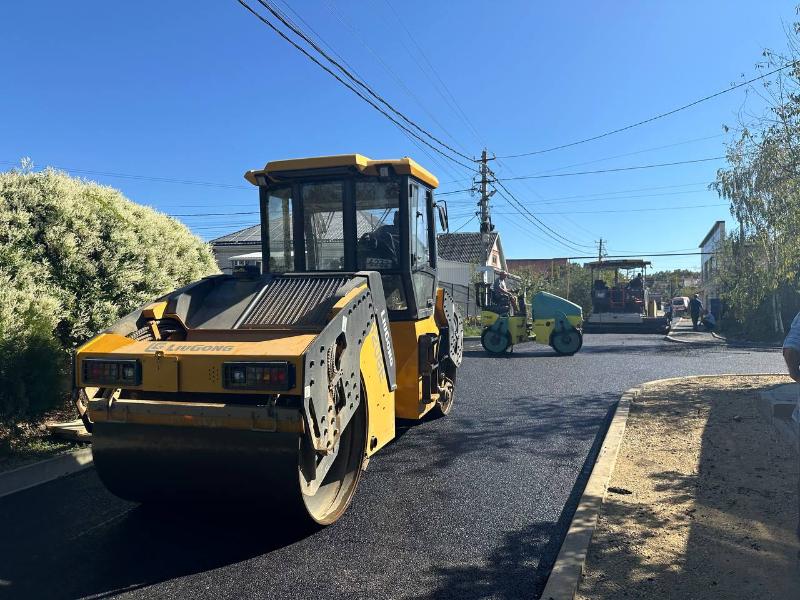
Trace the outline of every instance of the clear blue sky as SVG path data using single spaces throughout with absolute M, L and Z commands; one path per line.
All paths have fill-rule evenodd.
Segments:
M 357 152 L 376 158 L 412 156 L 440 177 L 442 192 L 469 187 L 469 172 L 426 155 L 386 120 L 285 43 L 232 0 L 108 2 L 5 2 L 0 29 L 0 52 L 4 58 L 0 98 L 0 162 L 30 156 L 38 167 L 53 165 L 67 169 L 226 183 L 246 189 L 194 186 L 97 175 L 84 176 L 122 189 L 129 198 L 172 214 L 255 211 L 258 194 L 241 179 L 244 171 L 278 158 Z M 786 43 L 784 28 L 795 18 L 791 2 L 761 1 L 568 3 L 388 0 L 293 0 L 290 6 L 372 86 L 425 127 L 471 156 L 485 146 L 499 156 L 558 145 L 628 124 L 705 96 L 753 74 L 763 48 L 783 49 Z M 613 251 L 649 252 L 694 249 L 717 218 L 732 222 L 726 207 L 607 213 L 587 212 L 724 204 L 707 186 L 722 161 L 637 171 L 509 182 L 509 189 L 547 224 L 576 243 L 591 248 L 601 236 Z M 551 153 L 504 161 L 494 167 L 499 176 L 590 170 L 705 158 L 724 154 L 723 124 L 734 125 L 746 98 L 742 89 L 673 116 L 602 140 Z M 495 195 L 492 209 L 508 257 L 552 257 L 578 254 L 545 238 Z M 251 215 L 183 218 L 206 240 L 253 222 Z M 468 220 L 475 201 L 466 194 L 448 195 L 453 229 Z M 431 63 L 476 132 L 438 90 L 425 60 Z M 697 257 L 652 259 L 658 269 L 700 264 Z M 751 98 L 745 106 L 757 112 L 761 106 Z M 400 25 L 390 6 L 398 13 L 410 35 Z M 474 220 L 462 230 L 477 228 Z

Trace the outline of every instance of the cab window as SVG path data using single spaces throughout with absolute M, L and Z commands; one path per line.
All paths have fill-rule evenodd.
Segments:
M 409 183 L 409 201 L 411 250 L 412 282 L 417 308 L 422 309 L 431 308 L 433 304 L 435 278 L 430 255 L 430 243 L 431 237 L 428 206 L 431 200 L 429 190 L 415 183 Z
M 400 182 L 396 180 L 387 181 L 357 181 L 355 185 L 357 245 L 356 252 L 358 269 L 380 271 L 388 309 L 394 311 L 408 309 L 401 274 L 393 272 L 401 269 L 401 237 L 399 209 L 400 199 Z
M 267 215 L 269 246 L 269 259 L 268 268 L 270 272 L 281 272 L 290 271 L 294 269 L 293 260 L 292 209 L 291 187 L 270 190 L 266 209 Z
M 305 184 L 301 188 L 305 238 L 305 262 L 307 271 L 316 271 L 343 270 L 345 266 L 345 249 L 343 219 L 343 187 L 341 182 L 321 183 Z
M 399 181 L 357 181 L 356 186 L 356 228 L 358 237 L 357 250 L 357 261 L 359 269 L 374 270 L 391 270 L 400 268 L 400 234 L 399 207 L 400 185 Z
M 419 267 L 430 266 L 429 236 L 428 225 L 428 213 L 426 203 L 427 190 L 412 182 L 409 187 L 409 191 L 411 226 L 411 234 L 412 268 Z

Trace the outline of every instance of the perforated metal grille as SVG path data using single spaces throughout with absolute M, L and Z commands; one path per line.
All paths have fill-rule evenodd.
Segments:
M 239 327 L 245 329 L 253 329 L 274 326 L 298 326 L 321 327 L 325 325 L 335 292 L 349 280 L 346 276 L 313 276 L 311 277 L 279 277 L 270 282 L 259 296 L 251 310 Z

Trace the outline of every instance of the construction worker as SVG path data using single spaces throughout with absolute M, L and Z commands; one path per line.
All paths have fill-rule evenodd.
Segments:
M 509 291 L 505 280 L 509 274 L 504 271 L 500 271 L 497 275 L 492 285 L 492 291 L 497 301 L 503 298 L 507 299 L 515 312 L 518 312 L 516 297 Z
M 783 356 L 788 369 L 789 375 L 795 382 L 800 383 L 800 313 L 798 313 L 793 320 L 791 324 L 790 329 L 783 343 Z M 792 417 L 795 421 L 800 422 L 800 396 L 798 394 L 797 403 L 793 412 Z M 798 479 L 798 490 L 799 508 L 800 506 L 800 476 Z M 798 522 L 797 536 L 800 540 L 800 522 Z M 800 450 L 800 440 L 798 443 L 798 450 Z
M 643 290 L 643 282 L 642 273 L 638 273 L 635 278 L 631 280 L 628 284 L 628 289 L 633 290 Z
M 689 305 L 690 313 L 694 331 L 698 330 L 698 322 L 703 311 L 703 304 L 699 298 L 699 294 L 694 294 L 693 298 L 690 300 Z

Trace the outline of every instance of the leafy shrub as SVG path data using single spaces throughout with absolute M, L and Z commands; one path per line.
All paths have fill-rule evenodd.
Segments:
M 186 283 L 217 271 L 210 248 L 178 221 L 125 198 L 118 190 L 70 177 L 64 173 L 49 169 L 41 172 L 11 171 L 0 174 L 0 420 L 6 421 L 23 416 L 34 417 L 57 404 L 64 395 L 70 350 L 136 307 Z

